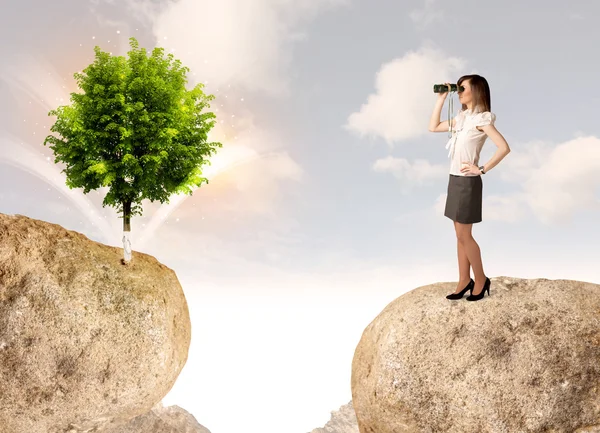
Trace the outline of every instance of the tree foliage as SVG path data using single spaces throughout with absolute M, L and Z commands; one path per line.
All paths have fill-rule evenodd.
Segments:
M 84 194 L 101 187 L 109 187 L 102 206 L 113 206 L 128 219 L 130 215 L 141 215 L 141 202 L 145 199 L 165 203 L 173 193 L 190 193 L 209 180 L 202 176 L 202 165 L 210 163 L 208 159 L 223 144 L 207 141 L 208 133 L 215 123 L 215 113 L 204 111 L 215 96 L 203 94 L 201 83 L 190 90 L 186 89 L 188 69 L 170 54 L 165 57 L 163 48 L 155 48 L 150 55 L 138 43 L 135 38 L 131 38 L 128 57 L 110 55 L 95 46 L 95 61 L 80 73 L 74 75 L 81 93 L 71 93 L 71 105 L 61 106 L 48 114 L 58 118 L 50 130 L 59 136 L 49 135 L 43 143 L 50 144 L 55 156 L 55 163 L 64 162 L 68 187 L 83 188 Z

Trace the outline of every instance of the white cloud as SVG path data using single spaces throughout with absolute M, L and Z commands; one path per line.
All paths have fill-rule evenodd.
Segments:
M 597 195 L 600 185 L 600 139 L 593 137 L 579 137 L 555 146 L 546 156 L 543 163 L 539 167 L 529 170 L 529 175 L 523 187 L 528 203 L 533 211 L 544 224 L 551 224 L 566 221 L 572 217 L 574 213 L 584 210 L 593 210 L 598 211 L 600 207 L 600 201 Z
M 444 214 L 446 201 L 447 197 L 447 193 L 445 193 L 439 195 L 436 200 L 433 207 L 436 215 L 443 216 Z
M 388 157 L 379 159 L 371 166 L 375 172 L 390 173 L 396 178 L 400 180 L 401 190 L 404 194 L 408 193 L 413 186 L 419 186 L 430 183 L 437 180 L 447 178 L 447 166 L 438 164 L 433 166 L 428 160 L 418 159 L 412 164 L 405 158 L 396 158 L 388 155 Z
M 423 28 L 432 24 L 436 22 L 440 22 L 444 20 L 445 14 L 441 8 L 441 6 L 435 4 L 437 0 L 425 0 L 425 4 L 423 9 L 415 9 L 410 12 L 409 16 L 418 28 Z
M 284 140 L 278 131 L 264 129 L 255 125 L 252 116 L 248 113 L 240 115 L 238 131 L 235 140 L 221 140 L 225 133 L 221 126 L 215 126 L 215 139 L 224 143 L 223 147 L 218 152 L 211 160 L 211 165 L 206 167 L 205 173 L 210 180 L 210 184 L 218 185 L 223 189 L 221 194 L 236 193 L 236 199 L 231 201 L 228 209 L 222 208 L 221 212 L 227 210 L 246 215 L 251 214 L 258 214 L 275 217 L 280 210 L 277 204 L 283 188 L 288 181 L 301 182 L 304 177 L 304 170 L 288 153 Z M 228 205 L 226 200 L 223 205 Z
M 251 91 L 263 92 L 272 96 L 286 96 L 289 92 L 289 77 L 291 70 L 293 42 L 308 37 L 303 31 L 303 26 L 317 15 L 330 8 L 345 4 L 348 0 L 307 0 L 300 2 L 289 0 L 221 0 L 217 1 L 199 0 L 184 0 L 159 4 L 148 0 L 127 0 L 129 7 L 142 17 L 151 20 L 157 41 L 168 52 L 173 51 L 177 58 L 196 72 L 199 81 L 208 82 L 208 86 L 215 89 L 229 85 Z
M 526 214 L 526 208 L 523 204 L 527 203 L 527 195 L 522 193 L 512 193 L 514 194 L 504 196 L 496 195 L 488 195 L 484 196 L 484 202 L 482 210 L 482 219 L 486 221 L 501 221 L 513 223 L 518 222 L 524 218 Z
M 391 147 L 395 141 L 411 140 L 430 133 L 428 129 L 429 120 L 437 97 L 433 92 L 433 83 L 454 82 L 460 77 L 459 71 L 465 67 L 465 61 L 461 58 L 445 56 L 442 52 L 428 45 L 415 52 L 409 52 L 403 57 L 384 64 L 376 75 L 375 86 L 375 93 L 368 96 L 367 102 L 363 104 L 359 111 L 351 114 L 348 119 L 345 128 L 362 136 L 382 137 Z M 461 109 L 457 102 L 455 112 Z
M 230 210 L 246 214 L 250 213 L 274 216 L 281 210 L 276 205 L 277 199 L 281 197 L 282 187 L 282 182 L 287 180 L 300 181 L 303 175 L 303 170 L 290 156 L 287 152 L 272 153 L 254 158 L 251 163 L 240 164 L 229 174 L 215 181 L 226 183 L 238 192 L 238 199 L 230 204 Z
M 118 2 L 120 6 L 125 6 L 135 17 L 137 19 L 145 23 L 152 23 L 156 17 L 158 15 L 166 8 L 172 0 L 94 0 L 90 0 L 92 7 L 92 11 L 97 14 L 96 6 L 105 3 L 114 5 Z M 99 17 L 101 21 L 107 24 L 117 24 L 116 22 Z

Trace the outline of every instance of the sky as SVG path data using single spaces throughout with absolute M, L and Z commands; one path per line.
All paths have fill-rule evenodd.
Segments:
M 107 245 L 121 246 L 122 222 L 113 208 L 102 208 L 105 189 L 86 194 L 65 187 L 65 178 L 44 141 L 54 120 L 47 112 L 69 102 L 69 94 L 78 90 L 73 76 L 94 60 L 94 45 L 117 55 L 126 55 L 132 35 L 148 50 L 160 45 L 190 68 L 188 86 L 203 82 L 218 120 L 209 138 L 224 144 L 203 172 L 211 180 L 189 196 L 174 196 L 168 205 L 144 202 L 144 216 L 131 219 L 132 250 L 150 254 L 175 271 L 187 297 L 192 323 L 192 339 L 187 363 L 163 404 L 182 406 L 214 433 L 305 433 L 326 424 L 332 411 L 351 400 L 350 380 L 352 356 L 364 329 L 388 303 L 410 290 L 434 283 L 459 281 L 454 223 L 443 215 L 450 163 L 445 146 L 448 134 L 427 131 L 436 98 L 432 84 L 457 81 L 461 75 L 476 73 L 488 79 L 496 125 L 512 151 L 483 177 L 483 222 L 473 226 L 487 277 L 567 279 L 600 283 L 599 220 L 600 214 L 600 87 L 598 83 L 599 3 L 586 1 L 556 2 L 507 0 L 502 2 L 414 0 L 176 0 L 0 0 L 0 213 L 24 215 L 62 225 Z M 488 162 L 497 146 L 488 138 L 481 153 L 480 165 Z M 454 115 L 460 106 L 454 95 Z M 447 118 L 447 102 L 441 120 Z

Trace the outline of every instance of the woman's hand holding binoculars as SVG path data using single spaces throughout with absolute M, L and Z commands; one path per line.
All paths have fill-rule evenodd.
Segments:
M 444 101 L 447 97 L 449 92 L 441 92 L 443 93 L 438 93 L 438 101 Z M 444 84 L 449 86 L 451 83 L 446 82 Z

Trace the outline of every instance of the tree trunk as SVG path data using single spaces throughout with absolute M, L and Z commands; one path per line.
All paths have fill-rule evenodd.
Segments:
M 132 253 L 130 237 L 130 228 L 131 206 L 131 201 L 123 202 L 123 235 L 124 257 L 123 262 L 126 264 L 130 262 L 132 257 Z

